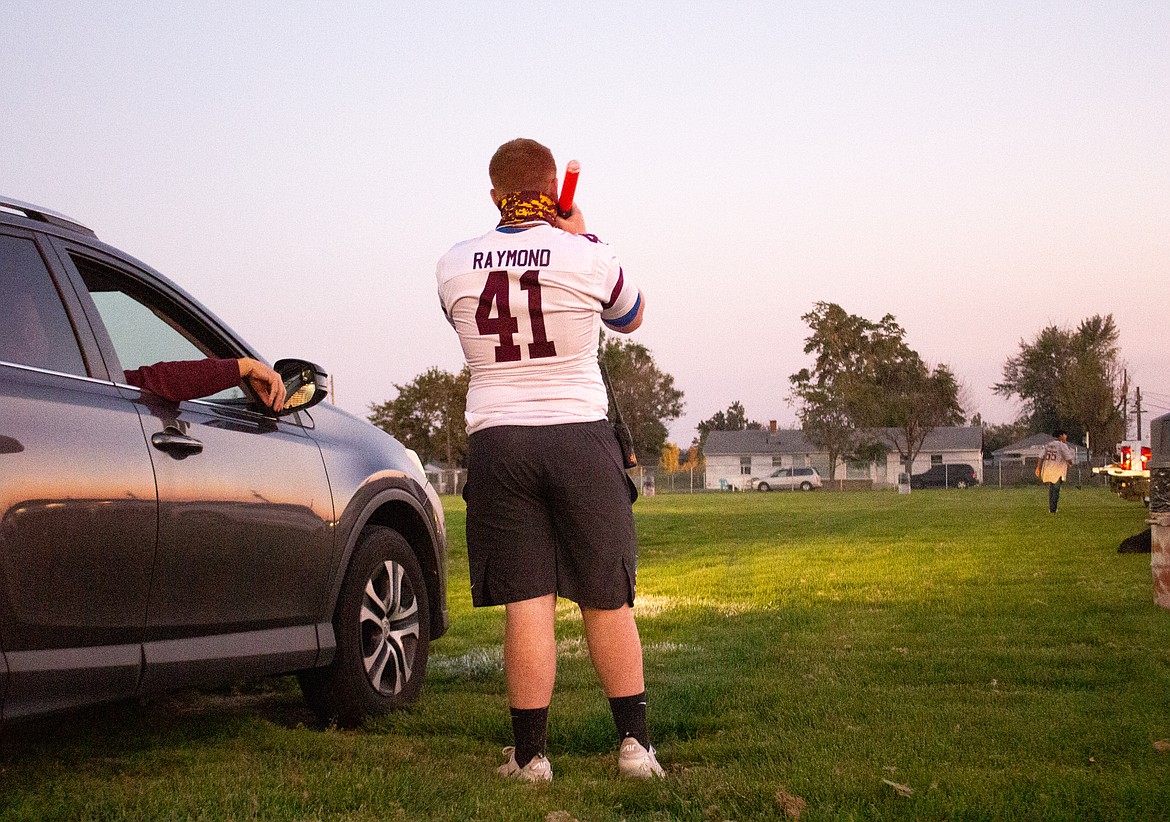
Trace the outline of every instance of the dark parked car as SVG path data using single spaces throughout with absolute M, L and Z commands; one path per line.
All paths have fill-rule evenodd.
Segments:
M 445 526 L 441 504 L 416 455 L 381 430 L 326 403 L 314 405 L 324 385 L 319 368 L 301 360 L 276 363 L 289 389 L 290 404 L 278 417 L 239 387 L 199 400 L 171 402 L 128 385 L 123 372 L 160 361 L 260 356 L 204 306 L 150 267 L 99 241 L 90 229 L 45 209 L 0 197 L 0 698 L 5 722 L 97 702 L 249 677 L 297 672 L 308 702 L 322 717 L 347 725 L 414 700 L 424 682 L 429 642 L 447 631 Z
M 913 475 L 910 480 L 911 489 L 936 488 L 967 488 L 978 484 L 977 474 L 972 466 L 968 464 L 937 464 L 932 466 L 927 471 L 920 474 Z

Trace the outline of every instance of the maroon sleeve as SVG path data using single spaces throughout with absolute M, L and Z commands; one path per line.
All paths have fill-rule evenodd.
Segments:
M 238 360 L 209 358 L 203 360 L 181 361 L 166 361 L 124 372 L 127 383 L 174 402 L 208 396 L 237 385 L 240 381 Z

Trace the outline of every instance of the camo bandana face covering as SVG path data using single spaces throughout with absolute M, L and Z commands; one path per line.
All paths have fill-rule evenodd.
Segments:
M 501 197 L 499 207 L 501 214 L 499 226 L 514 225 L 538 221 L 543 221 L 555 226 L 556 204 L 552 198 L 547 195 L 534 191 L 520 191 L 507 193 Z

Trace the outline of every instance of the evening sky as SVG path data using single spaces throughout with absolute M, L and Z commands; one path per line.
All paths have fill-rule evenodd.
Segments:
M 435 297 L 434 262 L 452 244 L 495 224 L 485 166 L 496 145 L 515 136 L 530 136 L 584 165 L 577 197 L 590 229 L 612 244 L 649 301 L 645 325 L 635 335 L 685 394 L 686 415 L 671 426 L 671 440 L 689 445 L 696 423 L 739 399 L 752 419 L 794 425 L 787 377 L 807 364 L 801 315 L 823 300 L 874 320 L 891 312 L 925 359 L 950 365 L 964 385 L 970 410 L 995 423 L 1013 419 L 1018 407 L 991 392 L 1006 359 L 1045 325 L 1073 326 L 1093 313 L 1114 314 L 1132 385 L 1142 386 L 1147 416 L 1170 411 L 1167 327 L 1170 293 L 1170 2 L 1094 2 L 424 3 L 81 3 L 8 0 L 0 17 L 0 193 L 64 212 L 95 228 L 99 237 L 156 267 L 208 305 L 270 359 L 302 355 L 334 374 L 337 404 L 360 415 L 431 366 L 457 371 L 463 357 Z

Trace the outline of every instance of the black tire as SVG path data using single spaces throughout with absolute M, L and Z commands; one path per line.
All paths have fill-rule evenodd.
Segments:
M 968 487 L 968 482 L 965 480 L 958 480 L 956 483 L 956 487 L 959 489 L 964 489 Z
M 799 487 L 801 491 L 812 491 L 812 484 L 807 481 L 802 481 Z
M 366 718 L 407 706 L 417 698 L 423 686 L 429 652 L 430 618 L 428 595 L 419 562 L 409 544 L 399 533 L 387 527 L 371 526 L 364 531 L 347 568 L 333 619 L 337 648 L 331 665 L 299 673 L 299 681 L 307 702 L 324 722 L 333 722 L 345 728 L 360 725 Z
M 757 486 L 757 490 L 761 492 L 766 492 L 770 490 L 770 486 L 765 482 L 760 482 Z

